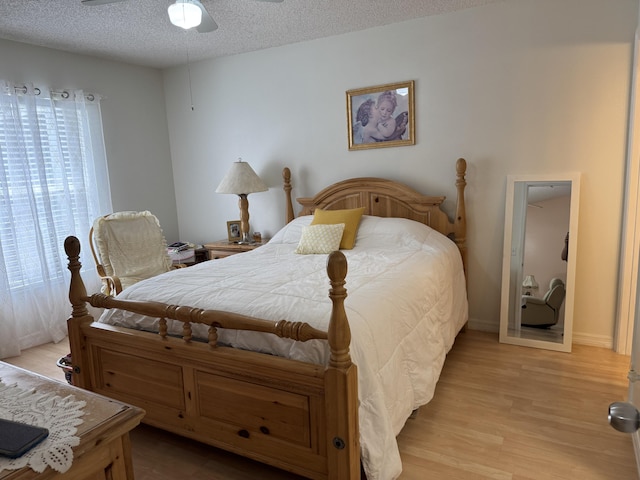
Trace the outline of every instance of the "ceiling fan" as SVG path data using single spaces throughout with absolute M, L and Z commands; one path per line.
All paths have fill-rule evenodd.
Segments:
M 168 7 L 168 12 L 171 23 L 185 29 L 195 28 L 198 33 L 206 33 L 216 30 L 218 26 L 201 2 L 198 0 L 175 0 L 175 2 Z M 81 3 L 86 6 L 96 6 L 106 4 L 121 2 L 127 0 L 81 0 Z M 264 2 L 279 3 L 284 0 L 255 0 Z

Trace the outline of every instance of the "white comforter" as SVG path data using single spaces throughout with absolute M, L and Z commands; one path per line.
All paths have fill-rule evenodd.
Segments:
M 365 216 L 362 220 L 354 249 L 344 251 L 348 262 L 346 310 L 352 333 L 351 356 L 358 369 L 360 407 L 359 412 L 362 459 L 369 480 L 390 480 L 400 475 L 402 468 L 396 437 L 412 411 L 431 400 L 446 354 L 452 346 L 455 336 L 467 319 L 467 298 L 460 254 L 452 241 L 420 223 L 402 219 L 387 219 Z M 133 298 L 223 310 L 274 320 L 306 321 L 318 329 L 327 330 L 331 306 L 328 296 L 329 283 L 326 271 L 327 255 L 300 255 L 294 253 L 303 225 L 308 225 L 312 217 L 300 217 L 285 227 L 266 245 L 254 251 L 173 271 L 136 284 L 121 293 L 119 298 Z M 326 341 L 295 342 L 260 333 L 219 330 L 219 342 L 242 348 L 273 353 L 300 360 L 322 364 L 329 362 Z M 152 330 L 156 320 L 118 310 L 104 312 L 100 321 L 125 326 Z M 181 334 L 181 326 L 175 325 L 170 333 Z M 200 335 L 206 339 L 204 328 Z

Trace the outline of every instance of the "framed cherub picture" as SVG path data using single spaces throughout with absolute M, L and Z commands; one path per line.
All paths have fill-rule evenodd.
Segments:
M 414 80 L 405 82 L 395 83 L 350 90 L 346 91 L 347 109 L 349 150 L 411 145 L 415 145 Z

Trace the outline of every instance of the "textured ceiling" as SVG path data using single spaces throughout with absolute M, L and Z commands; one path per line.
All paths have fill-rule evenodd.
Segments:
M 208 34 L 182 30 L 170 24 L 166 10 L 172 0 L 127 0 L 117 3 L 89 7 L 81 4 L 80 0 L 0 0 L 0 38 L 152 67 L 162 68 L 186 63 L 188 54 L 191 61 L 240 53 L 360 30 L 382 25 L 484 5 L 503 0 L 285 0 L 281 3 L 271 3 L 252 0 L 201 0 L 220 28 Z

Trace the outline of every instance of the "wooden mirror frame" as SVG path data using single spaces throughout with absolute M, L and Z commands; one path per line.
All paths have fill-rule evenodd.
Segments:
M 580 189 L 580 173 L 569 173 L 567 174 L 529 175 L 509 175 L 507 179 L 503 257 L 500 325 L 499 341 L 505 343 L 565 352 L 571 352 L 572 341 L 576 262 L 576 251 L 578 236 L 578 224 Z M 527 194 L 529 186 L 567 183 L 571 185 L 569 221 L 569 233 L 566 280 L 565 284 L 566 292 L 564 304 L 564 327 L 562 341 L 558 342 L 533 338 L 529 335 L 522 335 L 519 327 L 520 305 L 515 303 L 520 297 L 523 272 L 521 263 L 524 253 L 516 256 L 512 253 L 524 244 L 524 229 L 526 222 Z M 515 315 L 515 325 L 510 333 L 509 320 Z M 511 264 L 516 260 L 521 265 L 516 268 Z M 518 183 L 524 184 L 522 189 L 515 189 Z

